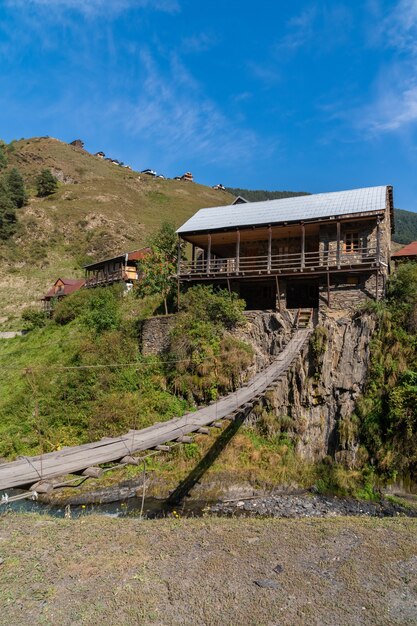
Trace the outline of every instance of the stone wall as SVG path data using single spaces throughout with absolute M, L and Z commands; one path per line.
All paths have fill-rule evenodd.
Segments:
M 331 276 L 330 293 L 330 310 L 348 311 L 352 312 L 358 309 L 360 305 L 369 300 L 375 300 L 376 296 L 376 273 L 369 274 L 361 275 L 359 274 L 347 276 L 343 274 Z M 319 294 L 319 301 L 320 313 L 328 313 L 328 297 L 327 284 L 321 283 Z M 378 281 L 378 298 L 382 298 L 384 295 L 386 280 L 386 276 L 380 273 Z M 357 284 L 351 284 L 351 281 L 357 276 Z
M 156 316 L 144 321 L 142 325 L 140 341 L 142 354 L 145 356 L 160 355 L 169 349 L 169 333 L 175 322 L 176 315 L 167 315 L 165 316 Z

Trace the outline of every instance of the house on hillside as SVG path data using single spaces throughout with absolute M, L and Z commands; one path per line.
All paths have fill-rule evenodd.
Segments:
M 85 279 L 72 279 L 58 278 L 52 287 L 42 299 L 44 310 L 48 314 L 52 312 L 54 302 L 58 301 L 83 287 L 85 283 Z
M 190 172 L 185 172 L 180 178 L 180 180 L 184 181 L 193 182 L 193 174 Z
M 319 194 L 201 209 L 177 230 L 180 240 L 189 243 L 191 260 L 178 262 L 178 281 L 184 284 L 207 282 L 229 288 L 246 300 L 248 309 L 351 308 L 366 298 L 380 298 L 384 293 L 390 263 L 391 235 L 394 227 L 393 214 L 393 191 L 390 185 L 345 191 Z
M 129 252 L 90 264 L 84 266 L 86 275 L 85 282 L 85 287 L 89 288 L 93 287 L 110 285 L 116 283 L 124 283 L 127 290 L 130 290 L 135 282 L 139 279 L 140 271 L 140 261 L 150 252 L 150 248 L 146 247 Z
M 240 195 L 236 197 L 232 204 L 233 205 L 241 204 L 246 203 L 250 202 L 249 201 Z
M 407 245 L 392 255 L 392 258 L 394 262 L 396 267 L 403 262 L 412 261 L 417 262 L 417 240 Z

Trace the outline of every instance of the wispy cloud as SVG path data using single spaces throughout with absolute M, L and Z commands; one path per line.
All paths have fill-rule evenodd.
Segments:
M 286 29 L 287 32 L 283 36 L 278 42 L 275 47 L 278 52 L 293 52 L 302 47 L 311 39 L 314 31 L 314 24 L 317 14 L 317 7 L 313 5 L 299 14 L 293 17 L 287 22 Z
M 123 115 L 128 132 L 155 144 L 164 151 L 166 161 L 178 162 L 179 155 L 185 155 L 190 158 L 198 156 L 201 161 L 208 163 L 233 163 L 251 160 L 258 149 L 263 145 L 263 153 L 273 147 L 262 144 L 259 137 L 251 130 L 240 126 L 234 119 L 230 119 L 214 102 L 205 96 L 198 84 L 188 73 L 186 69 L 176 57 L 171 60 L 168 68 L 162 67 L 148 51 L 142 51 L 141 58 L 145 73 L 145 79 L 142 83 L 140 93 L 136 101 L 128 103 L 122 102 L 117 104 L 118 113 Z
M 372 101 L 358 111 L 358 125 L 374 134 L 398 131 L 417 124 L 417 0 L 398 0 L 388 14 L 379 23 L 379 27 L 372 34 L 373 44 L 385 49 L 392 49 L 392 58 L 388 63 L 384 63 L 374 84 Z
M 5 5 L 10 8 L 17 8 L 27 10 L 35 8 L 53 10 L 70 10 L 77 11 L 86 16 L 92 17 L 99 15 L 112 15 L 119 14 L 130 9 L 138 9 L 143 8 L 172 13 L 180 11 L 180 6 L 178 0 L 6 0 Z
M 210 34 L 204 32 L 197 35 L 190 36 L 183 39 L 181 47 L 182 51 L 186 53 L 191 52 L 205 52 L 213 48 L 217 43 L 217 38 Z

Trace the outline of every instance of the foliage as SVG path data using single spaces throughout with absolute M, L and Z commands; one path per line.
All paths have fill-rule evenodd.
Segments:
M 395 227 L 395 232 L 392 239 L 398 243 L 407 244 L 413 241 L 417 240 L 417 213 L 399 209 L 394 209 Z
M 83 323 L 91 330 L 98 334 L 119 328 L 121 320 L 119 301 L 122 296 L 122 292 L 119 285 L 112 287 L 96 288 L 87 300 L 87 307 L 83 314 Z
M 80 317 L 86 311 L 87 304 L 93 292 L 87 289 L 81 289 L 58 301 L 55 307 L 54 306 L 53 317 L 54 321 L 59 324 L 64 325 Z
M 5 184 L 8 190 L 11 199 L 13 203 L 17 208 L 21 208 L 27 201 L 27 196 L 24 182 L 23 178 L 21 174 L 17 168 L 13 168 L 5 174 Z
M 237 188 L 229 188 L 228 186 L 227 191 L 235 196 L 241 196 L 250 202 L 265 201 L 265 200 L 280 199 L 286 198 L 306 195 L 310 195 L 310 192 L 279 191 L 252 190 Z
M 327 329 L 323 326 L 318 325 L 315 328 L 311 336 L 310 341 L 310 348 L 312 356 L 312 361 L 314 369 L 314 375 L 317 379 L 320 375 L 321 371 L 323 362 L 323 358 L 327 348 L 328 340 L 328 333 Z
M 158 294 L 162 295 L 165 307 L 165 313 L 168 314 L 168 299 L 173 286 L 173 279 L 176 269 L 177 239 L 174 226 L 168 222 L 164 222 L 158 231 L 150 237 L 148 243 L 151 250 L 149 254 L 140 262 L 139 270 L 140 276 L 136 292 L 139 297 L 150 296 Z
M 41 172 L 36 179 L 36 185 L 37 193 L 38 197 L 46 197 L 56 192 L 58 186 L 58 182 L 49 169 L 45 168 Z
M 41 328 L 45 326 L 47 320 L 44 312 L 36 308 L 28 307 L 23 311 L 22 315 L 22 319 L 24 323 L 24 330 L 32 330 L 36 328 Z
M 183 297 L 181 312 L 177 316 L 176 324 L 171 332 L 171 338 L 169 361 L 174 361 L 168 372 L 168 378 L 176 393 L 187 396 L 189 400 L 206 401 L 215 399 L 218 394 L 238 387 L 242 381 L 242 374 L 250 363 L 252 355 L 251 348 L 227 332 L 239 324 L 243 322 L 244 301 L 239 299 L 236 294 L 223 290 L 215 291 L 213 287 L 199 285 L 190 289 Z
M 0 142 L 0 170 L 6 168 L 8 162 L 6 152 L 6 145 L 1 139 Z
M 358 405 L 358 415 L 360 419 L 360 435 L 369 452 L 372 462 L 382 474 L 393 477 L 398 473 L 416 480 L 417 476 L 417 338 L 415 320 L 417 304 L 417 264 L 407 263 L 401 265 L 389 284 L 388 299 L 385 304 L 378 307 L 378 331 L 372 342 L 370 374 L 365 395 Z
M 16 208 L 10 196 L 9 191 L 4 181 L 0 181 L 0 240 L 8 240 L 15 232 L 17 223 Z

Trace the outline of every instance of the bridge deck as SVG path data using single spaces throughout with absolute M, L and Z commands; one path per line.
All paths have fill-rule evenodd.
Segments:
M 12 462 L 0 465 L 0 490 L 30 485 L 38 481 L 81 471 L 88 467 L 118 460 L 139 451 L 151 449 L 168 441 L 173 441 L 241 410 L 256 397 L 263 394 L 270 384 L 284 374 L 298 356 L 307 340 L 311 331 L 304 328 L 296 331 L 287 345 L 270 365 L 252 379 L 247 385 L 209 405 L 196 411 L 162 423 L 157 423 L 147 428 L 129 432 L 121 436 L 72 447 L 34 457 L 22 457 Z

